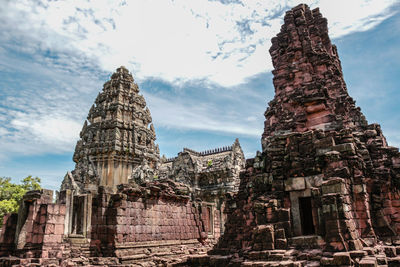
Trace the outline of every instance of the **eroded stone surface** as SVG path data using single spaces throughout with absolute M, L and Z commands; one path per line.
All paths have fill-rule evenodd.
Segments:
M 367 122 L 352 98 L 348 95 L 346 85 L 343 79 L 342 70 L 336 47 L 332 45 L 328 35 L 327 20 L 320 14 L 318 9 L 312 10 L 303 6 L 299 6 L 286 13 L 281 31 L 272 41 L 270 52 L 274 68 L 273 72 L 274 76 L 273 81 L 275 89 L 275 98 L 269 103 L 269 107 L 265 113 L 266 120 L 263 136 L 263 145 L 267 136 L 288 132 L 303 132 L 315 129 L 332 130 L 358 126 L 366 126 Z
M 97 97 L 90 110 L 80 134 L 80 139 L 77 143 L 73 159 L 77 163 L 74 171 L 66 175 L 61 190 L 70 189 L 83 191 L 88 190 L 95 190 L 99 186 L 104 186 L 116 188 L 117 184 L 128 183 L 128 179 L 144 180 L 149 177 L 153 179 L 159 160 L 159 149 L 155 142 L 156 136 L 150 112 L 143 96 L 139 94 L 139 88 L 132 76 L 126 68 L 121 67 L 111 76 L 111 80 L 105 83 L 102 91 Z M 138 175 L 138 170 L 142 170 L 143 175 Z
M 299 5 L 286 13 L 281 32 L 273 39 L 270 51 L 274 67 L 275 96 L 265 113 L 265 126 L 261 141 L 262 149 L 255 158 L 247 160 L 244 172 L 244 157 L 238 140 L 230 147 L 201 152 L 185 149 L 173 159 L 159 158 L 150 114 L 131 75 L 125 68 L 120 67 L 107 83 L 89 113 L 88 122 L 84 126 L 74 156 L 76 169 L 66 175 L 56 204 L 52 203 L 49 192 L 45 190 L 27 193 L 19 214 L 6 217 L 0 241 L 1 264 L 17 266 L 37 265 L 46 266 L 283 266 L 289 267 L 320 266 L 400 266 L 400 195 L 398 189 L 400 181 L 400 155 L 397 148 L 389 147 L 378 124 L 368 124 L 361 112 L 347 92 L 336 48 L 329 40 L 326 20 L 317 9 L 311 10 L 305 5 Z
M 277 260 L 285 259 L 284 253 L 277 250 L 301 249 L 307 253 L 292 255 L 290 266 L 297 260 L 303 260 L 323 266 L 367 266 L 387 257 L 394 259 L 395 255 L 393 248 L 384 249 L 381 245 L 397 246 L 400 229 L 398 187 L 400 179 L 399 161 L 400 155 L 397 148 L 389 147 L 378 124 L 368 124 L 361 112 L 347 92 L 336 48 L 329 40 L 326 19 L 321 16 L 318 9 L 311 10 L 305 5 L 299 5 L 286 13 L 281 32 L 273 39 L 270 51 L 274 67 L 274 77 L 275 95 L 266 112 L 265 130 L 262 136 L 263 153 L 258 153 L 256 158 L 247 160 L 246 171 L 241 176 L 241 183 L 237 197 L 227 203 L 228 215 L 226 230 L 211 254 L 236 255 L 247 266 L 275 266 Z M 312 259 L 308 250 L 314 248 L 321 249 L 320 257 Z M 368 256 L 354 251 L 368 251 Z M 260 259 L 265 263 L 255 263 Z

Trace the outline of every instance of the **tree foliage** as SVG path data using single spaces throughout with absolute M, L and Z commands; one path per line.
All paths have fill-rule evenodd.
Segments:
M 18 212 L 19 204 L 21 200 L 25 193 L 31 190 L 37 190 L 41 189 L 40 182 L 41 184 L 41 178 L 29 176 L 23 179 L 22 179 L 20 184 L 16 184 L 11 182 L 11 178 L 7 177 L 0 177 L 0 225 L 2 225 L 4 215 L 8 213 Z

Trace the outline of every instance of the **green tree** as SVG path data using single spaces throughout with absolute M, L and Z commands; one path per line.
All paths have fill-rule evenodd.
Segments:
M 21 181 L 22 183 L 22 187 L 27 191 L 35 190 L 39 190 L 41 189 L 40 182 L 41 184 L 41 179 L 38 177 L 33 177 L 30 175 L 29 175 Z
M 11 182 L 11 178 L 7 177 L 0 177 L 0 225 L 2 225 L 4 215 L 8 213 L 18 212 L 19 204 L 21 200 L 25 193 L 31 190 L 37 190 L 41 189 L 40 182 L 41 184 L 41 178 L 29 176 L 21 180 L 21 184 L 16 184 Z

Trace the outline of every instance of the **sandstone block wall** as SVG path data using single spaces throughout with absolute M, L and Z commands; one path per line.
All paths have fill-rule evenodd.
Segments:
M 398 167 L 392 163 L 397 161 L 400 155 L 397 149 L 383 146 L 383 137 L 377 125 L 369 125 L 368 129 L 374 129 L 374 135 L 346 130 L 335 132 L 312 131 L 301 133 L 294 133 L 268 137 L 268 145 L 264 153 L 252 160 L 248 160 L 247 172 L 242 174 L 241 188 L 235 201 L 228 202 L 227 208 L 228 216 L 227 230 L 221 240 L 221 247 L 244 248 L 254 241 L 253 229 L 258 225 L 273 225 L 275 230 L 283 229 L 286 237 L 303 235 L 298 199 L 304 197 L 312 197 L 313 224 L 315 229 L 315 234 L 321 235 L 331 248 L 337 250 L 361 248 L 358 238 L 382 238 L 398 236 L 399 193 L 394 189 L 398 178 Z M 372 158 L 379 150 L 387 155 L 382 154 L 376 159 Z
M 124 185 L 119 186 L 118 193 L 110 195 L 100 188 L 98 196 L 93 199 L 92 214 L 91 242 L 92 250 L 102 256 L 116 256 L 126 263 L 152 257 L 152 253 L 148 253 L 148 249 L 160 254 L 187 254 L 190 249 L 194 249 L 206 243 L 212 242 L 219 236 L 220 218 L 216 216 L 215 206 L 192 201 L 188 193 L 188 189 L 185 185 L 169 181 L 168 183 L 162 182 L 147 183 L 145 187 L 135 187 Z
M 5 223 L 3 226 L 3 230 L 1 252 L 2 257 L 10 255 L 19 256 L 26 259 L 14 263 L 19 263 L 23 266 L 30 263 L 30 258 L 41 258 L 40 262 L 44 264 L 51 262 L 58 265 L 63 257 L 66 245 L 64 238 L 64 224 L 66 208 L 64 204 L 56 204 L 52 203 L 52 199 L 53 191 L 43 189 L 36 191 L 31 191 L 26 194 L 23 199 L 18 214 L 12 214 L 5 217 Z M 6 264 L 10 263 L 10 258 L 0 262 Z M 8 247 L 8 250 L 3 249 Z
M 156 240 L 166 240 L 195 239 L 199 238 L 199 220 L 196 208 L 193 207 L 191 202 L 186 199 L 166 199 L 154 197 L 148 198 L 143 198 L 135 193 L 125 195 L 114 195 L 111 199 L 112 203 L 112 207 L 94 206 L 93 212 L 95 213 L 92 229 L 92 239 L 98 239 L 106 242 L 108 233 L 113 233 L 115 243 L 138 242 Z

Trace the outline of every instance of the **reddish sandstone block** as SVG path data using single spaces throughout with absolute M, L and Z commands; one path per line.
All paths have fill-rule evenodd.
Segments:
M 42 258 L 46 258 L 45 259 L 49 257 L 49 254 L 47 250 L 43 250 L 41 256 Z
M 62 216 L 54 214 L 49 214 L 47 220 L 48 223 L 59 224 L 64 224 L 64 216 Z
M 52 206 L 53 211 L 51 212 L 54 214 L 59 215 L 60 213 L 60 204 L 48 204 L 48 206 Z
M 33 232 L 33 225 L 34 225 L 33 221 L 27 221 L 26 224 L 26 232 L 30 233 Z
M 60 204 L 59 211 L 60 216 L 61 215 L 65 215 L 66 213 L 66 206 L 62 204 Z
M 57 235 L 63 235 L 64 231 L 64 225 L 62 224 L 58 225 L 55 225 L 54 233 Z
M 116 241 L 122 243 L 123 241 L 123 234 L 117 234 L 116 239 Z
M 347 252 L 338 252 L 334 254 L 333 259 L 333 263 L 336 265 L 350 265 L 352 264 L 352 260 L 349 253 Z
M 342 242 L 330 242 L 329 244 L 334 250 L 338 251 L 342 251 L 344 250 L 344 246 Z
M 61 237 L 63 236 L 54 234 L 52 235 L 44 235 L 43 240 L 44 243 L 60 243 L 62 239 Z
M 43 242 L 44 235 L 43 234 L 39 234 L 38 236 L 37 234 L 37 243 L 42 244 L 40 243 L 44 243 Z
M 45 230 L 45 234 L 54 234 L 55 226 L 55 224 L 46 224 Z
M 41 224 L 36 223 L 34 224 L 33 225 L 33 231 L 32 232 L 36 234 L 38 234 L 40 232 Z
M 33 239 L 32 233 L 27 233 L 26 238 L 26 242 L 28 243 L 32 243 Z
M 125 216 L 117 216 L 116 219 L 116 223 L 119 224 L 126 224 L 127 222 L 127 217 Z
M 119 216 L 127 216 L 126 209 L 124 208 L 117 208 L 116 211 L 116 215 Z
M 362 259 L 359 263 L 359 266 L 362 267 L 375 267 L 377 266 L 377 262 L 376 259 L 372 258 L 366 258 Z
M 32 243 L 36 243 L 34 244 L 38 243 L 38 234 L 34 234 L 33 236 L 32 234 Z

